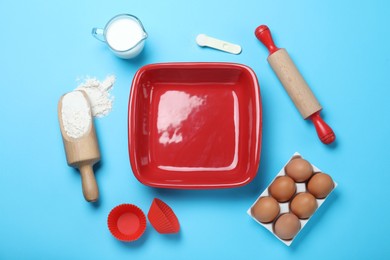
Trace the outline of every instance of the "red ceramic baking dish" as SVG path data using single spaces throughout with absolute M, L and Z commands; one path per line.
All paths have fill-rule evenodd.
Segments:
M 231 63 L 164 63 L 147 65 L 138 70 L 133 79 L 129 102 L 128 125 L 129 155 L 133 172 L 136 178 L 143 184 L 154 187 L 184 189 L 204 189 L 237 187 L 249 183 L 256 175 L 259 166 L 261 146 L 262 120 L 261 102 L 259 85 L 255 74 L 252 69 L 244 65 Z

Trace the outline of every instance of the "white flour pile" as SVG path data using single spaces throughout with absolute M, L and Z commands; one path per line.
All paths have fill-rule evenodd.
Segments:
M 75 89 L 75 91 L 69 93 L 64 96 L 62 100 L 62 116 L 63 126 L 68 136 L 75 138 L 81 138 L 89 129 L 92 121 L 91 114 L 95 117 L 102 117 L 108 115 L 112 109 L 114 97 L 110 94 L 116 79 L 114 75 L 112 75 L 107 77 L 102 83 L 95 78 L 88 78 Z M 76 90 L 82 90 L 88 95 L 88 101 L 81 92 Z
M 108 115 L 112 109 L 113 102 L 114 98 L 110 93 L 112 89 L 116 79 L 117 78 L 113 75 L 107 77 L 102 83 L 95 78 L 88 78 L 75 89 L 78 90 L 84 90 L 88 96 L 90 103 L 91 103 L 92 113 L 94 117 L 102 117 Z
M 80 91 L 73 91 L 65 95 L 62 100 L 62 117 L 63 125 L 64 129 L 68 136 L 75 138 L 81 137 L 89 130 L 91 123 L 90 105 L 89 105 L 88 101 Z

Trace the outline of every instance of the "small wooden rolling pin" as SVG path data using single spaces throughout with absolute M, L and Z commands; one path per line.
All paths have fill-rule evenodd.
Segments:
M 255 33 L 256 37 L 266 46 L 270 53 L 267 59 L 279 79 L 292 100 L 304 119 L 310 119 L 313 123 L 316 129 L 318 136 L 323 143 L 329 144 L 335 141 L 335 135 L 333 131 L 323 120 L 320 115 L 322 108 L 318 101 L 315 97 L 310 88 L 296 67 L 285 49 L 276 47 L 273 41 L 269 28 L 265 25 L 262 25 L 256 28 Z
M 99 194 L 98 187 L 94 176 L 93 165 L 100 160 L 100 153 L 92 117 L 91 110 L 87 95 L 83 91 L 79 91 L 82 93 L 89 108 L 89 113 L 90 121 L 89 128 L 80 138 L 74 138 L 68 135 L 64 128 L 64 124 L 62 116 L 62 101 L 65 95 L 60 98 L 58 105 L 58 114 L 61 131 L 68 165 L 79 169 L 82 180 L 82 187 L 84 198 L 89 202 L 94 202 L 98 200 Z

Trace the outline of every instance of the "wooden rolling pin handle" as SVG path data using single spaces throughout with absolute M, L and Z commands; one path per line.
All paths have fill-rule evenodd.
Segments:
M 274 44 L 274 43 L 270 30 L 266 25 L 261 25 L 257 27 L 255 31 L 255 35 L 257 38 L 259 40 L 264 44 L 269 51 L 269 55 L 273 54 L 275 52 L 280 49 Z
M 80 172 L 82 180 L 82 188 L 85 199 L 89 202 L 94 202 L 98 200 L 99 194 L 98 188 L 94 174 L 92 166 L 93 165 L 87 164 L 79 167 Z
M 320 140 L 325 144 L 329 144 L 335 141 L 336 136 L 335 135 L 333 131 L 325 122 L 321 117 L 320 115 L 320 111 L 316 112 L 309 117 L 310 119 L 313 123 L 317 132 L 317 134 Z

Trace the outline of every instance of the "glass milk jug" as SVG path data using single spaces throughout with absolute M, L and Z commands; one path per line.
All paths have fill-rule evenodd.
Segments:
M 130 59 L 135 57 L 143 50 L 147 34 L 140 20 L 136 16 L 128 14 L 121 14 L 114 17 L 105 25 L 104 29 L 98 28 L 92 28 L 92 35 L 97 39 L 107 44 L 113 53 L 119 57 L 126 59 Z

